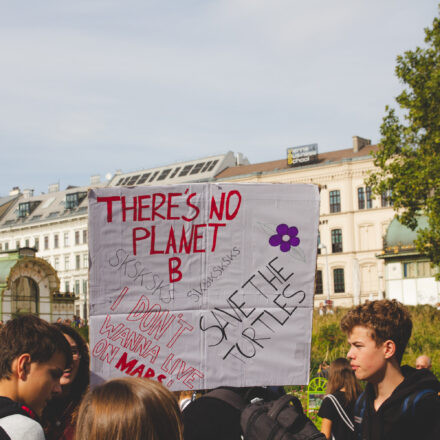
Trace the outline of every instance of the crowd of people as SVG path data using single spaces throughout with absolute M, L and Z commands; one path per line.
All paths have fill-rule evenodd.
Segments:
M 49 440 L 207 440 L 247 440 L 272 438 L 295 439 L 375 440 L 440 439 L 440 384 L 430 370 L 432 361 L 425 355 L 418 357 L 415 368 L 401 365 L 402 357 L 411 334 L 412 324 L 408 310 L 397 301 L 381 300 L 368 302 L 352 309 L 342 319 L 341 328 L 347 335 L 350 348 L 346 358 L 335 359 L 326 370 L 328 377 L 326 395 L 318 414 L 322 419 L 321 434 L 304 414 L 297 398 L 285 394 L 283 387 L 219 388 L 196 399 L 193 392 L 183 394 L 179 407 L 177 396 L 157 381 L 129 377 L 110 380 L 94 388 L 89 387 L 90 356 L 87 344 L 72 325 L 61 323 L 50 324 L 32 315 L 21 316 L 5 323 L 0 330 L 0 439 Z M 367 383 L 363 391 L 360 381 Z

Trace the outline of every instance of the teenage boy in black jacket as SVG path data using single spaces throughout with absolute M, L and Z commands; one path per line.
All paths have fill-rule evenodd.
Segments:
M 438 396 L 440 384 L 429 370 L 416 370 L 407 366 L 399 367 L 412 330 L 412 323 L 408 310 L 396 300 L 382 300 L 363 303 L 348 312 L 341 321 L 341 328 L 348 336 L 348 341 L 351 347 L 347 355 L 357 378 L 368 382 L 365 390 L 356 403 L 354 419 L 356 438 L 360 440 L 421 440 L 438 438 L 440 423 L 440 400 Z

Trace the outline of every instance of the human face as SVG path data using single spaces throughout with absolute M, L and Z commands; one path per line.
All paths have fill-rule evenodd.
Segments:
M 370 329 L 363 326 L 355 326 L 349 335 L 348 340 L 350 347 L 347 357 L 350 361 L 350 364 L 356 376 L 360 380 L 365 380 L 374 383 L 378 383 L 382 378 L 384 374 L 386 366 L 385 343 L 377 345 L 375 340 L 372 338 Z
M 26 373 L 19 385 L 19 398 L 24 404 L 28 406 L 40 416 L 48 401 L 61 392 L 60 378 L 66 365 L 66 360 L 64 354 L 60 352 L 56 352 L 48 362 L 30 362 L 26 369 Z
M 427 356 L 421 356 L 416 359 L 416 369 L 426 369 L 430 368 L 430 364 L 429 359 Z
M 75 342 L 73 338 L 66 334 L 64 336 L 68 342 L 71 348 L 73 361 L 70 368 L 64 370 L 63 374 L 61 378 L 60 382 L 63 387 L 71 385 L 75 379 L 79 368 L 81 357 L 77 343 Z

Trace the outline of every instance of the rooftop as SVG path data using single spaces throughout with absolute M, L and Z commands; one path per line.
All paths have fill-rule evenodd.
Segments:
M 215 179 L 228 179 L 234 177 L 254 174 L 259 173 L 287 170 L 300 169 L 307 167 L 313 167 L 345 161 L 355 160 L 370 157 L 370 152 L 378 150 L 378 145 L 366 145 L 358 151 L 356 151 L 352 148 L 327 152 L 319 154 L 316 161 L 312 164 L 298 167 L 292 167 L 287 164 L 287 155 L 284 159 L 254 164 L 237 166 L 228 168 L 217 175 Z

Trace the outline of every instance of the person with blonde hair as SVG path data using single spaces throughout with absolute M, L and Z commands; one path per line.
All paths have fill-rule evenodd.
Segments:
M 348 440 L 354 438 L 353 410 L 357 398 L 362 391 L 361 387 L 354 374 L 348 360 L 344 358 L 339 358 L 330 363 L 329 372 L 329 379 L 327 384 L 326 395 L 321 405 L 318 416 L 322 418 L 321 432 L 325 435 L 327 439 L 344 440 Z
M 176 400 L 172 393 L 158 382 L 152 380 L 139 378 L 122 378 L 111 380 L 89 391 L 84 398 L 80 406 L 75 440 L 183 440 L 183 432 L 180 409 Z

